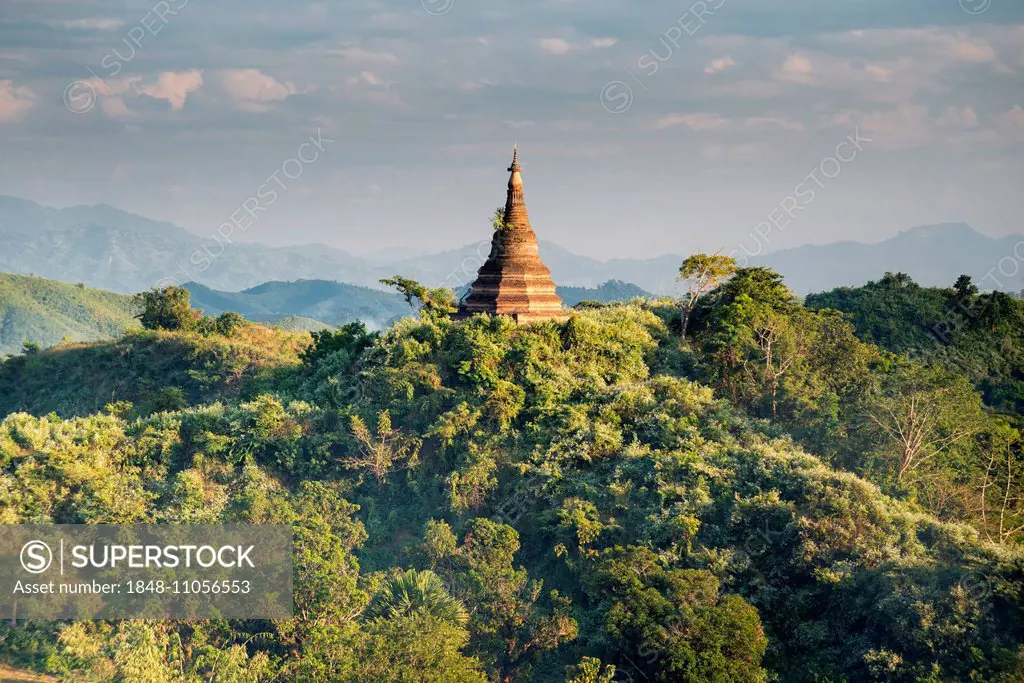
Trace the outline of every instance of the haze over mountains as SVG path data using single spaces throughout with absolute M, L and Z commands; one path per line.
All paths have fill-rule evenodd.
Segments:
M 490 236 L 481 234 L 481 242 L 429 255 L 402 248 L 386 248 L 364 258 L 326 245 L 275 247 L 251 243 L 229 243 L 211 236 L 203 238 L 180 227 L 101 205 L 54 209 L 26 200 L 0 195 L 0 272 L 31 274 L 127 293 L 162 285 L 194 281 L 216 290 L 238 292 L 269 281 L 328 280 L 379 289 L 379 278 L 400 274 L 433 286 L 443 285 L 457 289 L 470 283 L 489 249 Z M 746 265 L 764 265 L 779 271 L 799 296 L 844 285 L 855 286 L 879 277 L 886 271 L 904 271 L 924 286 L 950 285 L 960 273 L 970 274 L 982 289 L 1021 290 L 1024 286 L 1022 274 L 1008 277 L 997 272 L 1001 258 L 1014 259 L 1014 248 L 1024 237 L 989 238 L 961 222 L 912 228 L 878 244 L 846 242 L 789 249 L 751 257 Z M 552 243 L 541 242 L 542 257 L 560 286 L 595 287 L 609 280 L 622 280 L 659 295 L 674 292 L 676 271 L 685 254 L 670 254 L 648 259 L 616 259 L 602 261 L 579 255 Z M 724 245 L 723 253 L 757 251 L 754 237 L 741 245 Z

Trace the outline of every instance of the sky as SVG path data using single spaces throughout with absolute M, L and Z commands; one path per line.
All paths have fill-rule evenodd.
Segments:
M 962 221 L 993 237 L 1024 231 L 1024 3 L 1019 0 L 553 0 L 430 0 L 315 2 L 304 0 L 0 0 L 0 192 L 54 206 L 103 203 L 182 226 L 202 236 L 230 230 L 232 240 L 275 244 L 321 243 L 361 254 L 394 247 L 433 252 L 477 241 L 491 231 L 489 216 L 503 200 L 512 146 L 518 142 L 528 205 L 537 235 L 584 255 L 602 258 L 734 249 L 757 233 L 768 250 L 843 240 L 877 242 L 916 225 Z

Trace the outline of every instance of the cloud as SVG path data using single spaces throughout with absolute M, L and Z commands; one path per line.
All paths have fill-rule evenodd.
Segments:
M 174 111 L 179 111 L 184 107 L 188 94 L 199 89 L 203 83 L 202 70 L 190 70 L 178 73 L 169 71 L 160 73 L 157 82 L 153 84 L 142 84 L 137 87 L 137 93 L 168 101 Z
M 348 45 L 338 48 L 328 49 L 326 54 L 340 56 L 347 60 L 361 63 L 382 64 L 396 64 L 400 61 L 395 54 L 386 51 L 376 52 L 367 50 L 361 47 Z
M 1019 105 L 1014 105 L 1011 111 L 1007 113 L 1006 118 L 1010 123 L 1015 125 L 1024 126 L 1024 109 Z
M 219 81 L 221 86 L 235 102 L 239 108 L 251 111 L 264 111 L 268 109 L 265 103 L 281 101 L 298 91 L 291 83 L 282 83 L 254 68 L 244 69 L 231 69 L 220 72 Z
M 86 18 L 73 20 L 69 20 L 60 22 L 63 27 L 70 30 L 81 30 L 104 31 L 115 30 L 123 27 L 126 23 L 119 19 L 95 17 L 97 18 Z
M 114 118 L 126 118 L 137 115 L 130 110 L 125 100 L 143 95 L 156 99 L 168 101 L 173 111 L 179 111 L 184 108 L 188 94 L 197 90 L 203 85 L 202 71 L 196 70 L 178 72 L 161 72 L 154 81 L 148 82 L 141 76 L 131 76 L 119 79 L 104 79 L 92 78 L 85 81 L 100 101 L 100 108 L 106 114 Z
M 808 58 L 800 54 L 792 54 L 786 59 L 781 68 L 780 76 L 782 80 L 810 84 L 813 80 L 814 74 L 814 70 L 813 66 Z
M 945 111 L 936 121 L 936 124 L 941 127 L 953 127 L 970 128 L 978 125 L 978 116 L 972 107 L 968 106 L 961 108 L 950 106 Z
M 726 119 L 715 113 L 694 113 L 690 114 L 674 114 L 663 117 L 657 121 L 657 129 L 661 130 L 667 128 L 675 126 L 684 126 L 697 131 L 703 131 L 712 130 L 723 127 L 726 123 Z
M 764 116 L 728 118 L 716 113 L 693 113 L 691 114 L 674 114 L 663 117 L 656 123 L 656 129 L 661 130 L 675 126 L 682 126 L 701 132 L 720 130 L 758 132 L 772 130 L 786 130 L 801 131 L 806 127 L 800 122 L 782 117 Z
M 27 87 L 15 87 L 12 80 L 0 80 L 0 123 L 12 122 L 18 119 L 29 109 L 33 106 L 36 98 L 35 93 Z
M 561 38 L 541 38 L 538 42 L 542 51 L 548 54 L 555 55 L 563 55 L 573 51 L 574 47 L 567 41 Z
M 603 49 L 611 47 L 618 43 L 618 39 L 612 38 L 597 38 L 584 42 L 571 42 L 562 38 L 541 38 L 538 42 L 541 51 L 549 55 L 560 56 L 575 52 L 581 52 L 593 49 Z
M 498 85 L 498 83 L 486 78 L 470 81 L 465 81 L 459 84 L 459 88 L 466 91 L 473 91 L 488 87 L 493 87 Z
M 986 41 L 982 39 L 971 39 L 957 38 L 952 41 L 950 48 L 951 54 L 959 61 L 986 63 L 995 62 L 997 58 L 995 51 L 991 45 Z
M 352 77 L 347 80 L 349 85 L 356 85 L 363 84 L 371 86 L 382 86 L 386 84 L 377 76 L 372 72 L 364 70 L 357 76 Z
M 112 118 L 116 118 L 125 119 L 138 116 L 128 108 L 123 98 L 119 97 L 106 97 L 101 99 L 100 104 L 103 113 Z
M 704 72 L 708 74 L 720 73 L 728 69 L 728 68 L 736 66 L 736 63 L 731 56 L 725 56 L 727 57 L 712 60 L 705 67 Z

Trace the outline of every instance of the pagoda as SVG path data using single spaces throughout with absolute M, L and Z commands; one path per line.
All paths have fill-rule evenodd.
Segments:
M 570 318 L 570 312 L 563 308 L 549 270 L 540 259 L 537 239 L 528 216 L 523 194 L 523 182 L 516 146 L 511 166 L 507 169 L 510 173 L 502 225 L 495 230 L 489 256 L 478 272 L 477 278 L 459 305 L 457 318 L 465 318 L 481 312 L 494 315 L 508 315 L 521 324 L 553 319 L 562 321 Z

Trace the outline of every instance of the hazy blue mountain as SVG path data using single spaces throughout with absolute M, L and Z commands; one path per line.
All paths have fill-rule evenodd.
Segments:
M 341 250 L 319 245 L 278 248 L 257 244 L 223 244 L 209 237 L 203 238 L 170 223 L 154 221 L 106 206 L 81 206 L 57 209 L 42 206 L 30 201 L 0 196 L 0 271 L 53 278 L 131 294 L 158 284 L 170 284 L 198 281 L 215 288 L 237 291 L 270 280 L 293 280 L 300 277 L 355 281 L 361 283 L 375 282 L 377 277 L 370 264 Z
M 381 328 L 413 312 L 403 297 L 396 293 L 381 291 L 359 286 L 324 280 L 299 280 L 291 282 L 272 281 L 238 292 L 218 291 L 197 283 L 186 283 L 192 295 L 192 305 L 210 315 L 217 315 L 226 311 L 234 311 L 251 320 L 265 322 L 275 322 L 287 318 L 304 318 L 334 326 L 338 326 L 359 319 L 372 328 Z
M 103 205 L 53 209 L 26 200 L 0 196 L 0 271 L 43 276 L 123 292 L 136 292 L 159 284 L 195 281 L 215 290 L 238 292 L 267 281 L 328 280 L 381 289 L 380 278 L 401 274 L 432 286 L 465 287 L 474 279 L 491 246 L 489 238 L 460 248 L 427 255 L 405 247 L 384 248 L 363 258 L 326 245 L 274 247 L 258 244 L 221 244 L 165 222 L 155 221 Z M 984 278 L 1004 258 L 1013 256 L 1013 248 L 1023 237 L 989 238 L 961 222 L 913 228 L 877 244 L 850 242 L 792 248 L 750 259 L 750 265 L 764 265 L 780 271 L 797 294 L 829 290 L 839 286 L 859 286 L 889 271 L 904 271 L 923 285 L 949 285 L 961 272 L 971 275 L 982 288 L 997 287 L 996 281 Z M 542 240 L 540 254 L 560 286 L 593 288 L 612 279 L 630 282 L 650 293 L 669 294 L 676 290 L 675 279 L 683 254 L 668 254 L 654 258 L 595 260 Z M 1004 290 L 1017 291 L 1024 288 L 1024 277 L 1000 278 Z M 1021 264 L 1008 260 L 1008 271 Z
M 959 274 L 969 274 L 982 290 L 999 289 L 1017 291 L 1024 287 L 1024 265 L 1014 254 L 1014 248 L 1024 237 L 989 238 L 963 223 L 949 223 L 912 228 L 880 243 L 868 245 L 854 242 L 843 242 L 817 246 L 804 246 L 768 254 L 750 261 L 752 265 L 766 265 L 784 274 L 788 285 L 799 295 L 828 290 L 840 286 L 858 286 L 877 279 L 887 271 L 908 273 L 921 286 L 950 286 Z M 1004 257 L 1003 269 L 1006 275 L 1000 273 L 999 264 Z M 1024 255 L 1024 245 L 1016 251 Z

